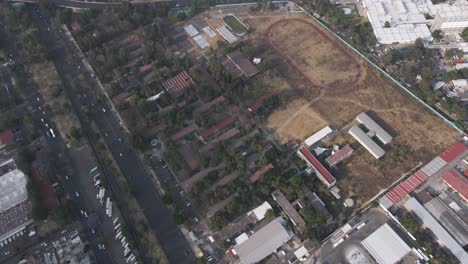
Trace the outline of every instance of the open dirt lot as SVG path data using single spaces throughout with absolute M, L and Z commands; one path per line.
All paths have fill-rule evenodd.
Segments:
M 358 202 L 371 197 L 420 163 L 427 162 L 454 142 L 460 134 L 375 69 L 369 66 L 330 34 L 316 25 L 314 21 L 302 15 L 290 15 L 285 17 L 263 18 L 252 18 L 247 21 L 255 30 L 249 37 L 249 44 L 255 47 L 263 44 L 264 51 L 262 55 L 269 59 L 286 58 L 282 63 L 275 66 L 287 70 L 281 71 L 281 77 L 288 82 L 297 95 L 288 101 L 266 118 L 266 126 L 272 130 L 280 141 L 284 142 L 290 139 L 304 139 L 328 124 L 338 130 L 336 141 L 340 144 L 349 143 L 357 150 L 340 168 L 333 172 L 339 180 L 338 184 L 347 195 L 355 195 Z M 352 139 L 347 132 L 355 117 L 362 112 L 367 112 L 394 137 L 394 141 L 386 148 L 387 154 L 382 160 L 377 161 L 361 146 Z M 332 58 L 328 63 L 323 61 L 332 53 L 337 59 Z

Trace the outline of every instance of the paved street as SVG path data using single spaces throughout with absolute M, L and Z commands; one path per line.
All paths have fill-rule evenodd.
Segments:
M 357 246 L 360 246 L 360 242 L 377 229 L 382 225 L 389 220 L 389 217 L 382 211 L 380 209 L 372 208 L 367 211 L 362 217 L 359 221 L 359 223 L 364 222 L 367 224 L 360 229 L 355 231 L 347 238 L 340 244 L 335 248 L 333 247 L 333 243 L 329 240 L 324 243 L 321 247 L 317 254 L 318 255 L 317 259 L 318 259 L 317 263 L 332 264 L 347 263 L 345 255 L 348 250 Z
M 21 81 L 20 86 L 22 87 L 25 100 L 28 101 L 28 108 L 31 112 L 34 121 L 42 134 L 46 140 L 51 155 L 51 159 L 55 160 L 54 164 L 56 164 L 56 171 L 58 175 L 68 176 L 71 181 L 80 181 L 74 177 L 76 176 L 68 158 L 68 149 L 60 135 L 57 131 L 55 124 L 48 119 L 43 110 L 43 101 L 39 93 L 32 87 L 28 85 L 20 80 L 16 81 Z M 98 263 L 113 263 L 107 251 L 99 250 L 98 247 L 98 237 L 92 234 L 89 229 L 86 228 L 86 219 L 80 219 L 85 233 L 95 254 Z M 85 210 L 90 210 L 93 206 L 85 201 L 82 196 L 78 197 L 69 196 L 75 203 L 77 208 L 82 208 Z M 65 184 L 64 187 L 66 193 L 73 194 L 78 190 L 74 184 Z M 21 67 L 18 67 L 14 69 L 19 76 L 23 76 L 25 81 L 27 79 L 25 73 Z M 15 61 L 17 57 L 15 47 L 11 46 L 7 48 Z M 10 258 L 17 258 L 16 252 L 11 252 Z M 53 137 L 51 136 L 51 128 L 57 136 Z M 13 43 L 10 41 L 6 43 Z
M 137 155 L 127 144 L 125 140 L 126 136 L 122 130 L 116 117 L 109 111 L 110 107 L 106 102 L 98 104 L 98 93 L 96 81 L 87 70 L 81 59 L 77 59 L 68 65 L 67 55 L 71 56 L 78 53 L 75 47 L 66 37 L 65 33 L 59 31 L 59 25 L 53 25 L 44 19 L 39 19 L 36 15 L 34 21 L 39 25 L 42 37 L 48 41 L 47 46 L 54 50 L 54 62 L 57 67 L 59 75 L 64 83 L 65 89 L 77 114 L 83 119 L 81 105 L 87 105 L 90 110 L 90 117 L 96 124 L 104 138 L 124 176 L 133 190 L 136 198 L 148 219 L 171 263 L 194 263 L 195 259 L 187 242 L 177 226 L 173 223 L 171 213 L 165 206 L 156 190 L 150 175 Z M 91 145 L 96 146 L 97 138 L 86 121 L 82 129 L 88 137 Z M 74 76 L 79 72 L 84 73 L 86 85 L 82 85 L 77 79 L 73 80 L 75 89 L 71 89 L 71 84 L 67 78 L 67 74 Z M 118 193 L 114 193 L 115 197 L 122 198 Z M 113 179 L 108 179 L 111 186 Z M 53 30 L 48 30 L 49 26 Z

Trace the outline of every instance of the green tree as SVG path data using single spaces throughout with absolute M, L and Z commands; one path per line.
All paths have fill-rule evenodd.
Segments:
M 325 223 L 325 222 L 322 216 L 316 211 L 308 207 L 304 207 L 306 208 L 303 208 L 299 211 L 302 216 L 303 216 L 305 221 L 310 224 L 318 224 L 320 225 Z
M 434 30 L 432 33 L 432 37 L 436 40 L 438 41 L 442 39 L 443 37 L 442 31 L 440 30 Z
M 81 140 L 81 139 L 83 135 L 82 130 L 80 128 L 72 127 L 70 131 L 70 136 L 74 139 L 78 141 Z
M 273 210 L 272 209 L 268 209 L 265 213 L 265 217 L 267 220 L 271 220 L 271 219 L 275 218 L 275 214 Z
M 67 8 L 62 8 L 64 9 L 60 9 L 58 13 L 57 12 L 58 18 L 61 24 L 65 24 L 67 25 L 71 23 L 72 17 L 72 10 Z
M 464 29 L 461 35 L 464 41 L 467 42 L 468 42 L 468 27 Z
M 385 21 L 384 26 L 384 28 L 390 28 L 391 26 L 389 22 L 390 21 Z

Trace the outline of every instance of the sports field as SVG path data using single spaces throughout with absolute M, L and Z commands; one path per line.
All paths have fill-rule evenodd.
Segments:
M 290 15 L 282 17 L 262 18 L 251 18 L 246 21 L 255 29 L 249 38 L 249 44 L 253 46 L 269 47 L 260 56 L 275 61 L 283 61 L 274 67 L 280 68 L 281 76 L 297 94 L 266 118 L 266 126 L 270 128 L 281 142 L 296 139 L 302 140 L 329 124 L 339 131 L 329 144 L 340 143 L 350 143 L 357 151 L 341 168 L 334 172 L 338 179 L 338 185 L 349 195 L 356 195 L 359 202 L 372 196 L 421 162 L 425 163 L 452 144 L 460 135 L 457 131 L 364 61 L 343 44 L 308 17 L 301 15 Z M 347 132 L 355 117 L 362 112 L 370 112 L 377 120 L 394 138 L 382 160 L 377 161 L 354 140 Z

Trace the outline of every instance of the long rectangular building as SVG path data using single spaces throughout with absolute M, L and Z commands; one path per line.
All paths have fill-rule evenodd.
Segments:
M 426 227 L 430 229 L 437 239 L 439 243 L 449 249 L 456 258 L 463 264 L 468 264 L 468 254 L 457 242 L 437 221 L 413 196 L 405 203 L 405 207 L 406 207 L 417 215 L 422 221 Z
M 332 175 L 320 162 L 305 146 L 301 146 L 297 152 L 298 155 L 306 162 L 308 166 L 313 168 L 315 172 L 317 177 L 329 188 L 335 185 L 336 181 L 336 180 Z
M 272 192 L 272 196 L 274 200 L 278 203 L 283 210 L 294 225 L 300 227 L 305 227 L 305 221 L 297 211 L 280 190 L 276 190 Z
M 284 220 L 280 217 L 278 217 L 256 232 L 252 235 L 246 240 L 239 244 L 234 247 L 234 250 L 239 257 L 241 263 L 246 264 L 250 264 L 257 263 L 274 252 L 280 247 L 287 242 L 293 237 L 292 233 L 288 231 L 284 225 Z
M 377 144 L 361 129 L 357 126 L 353 126 L 349 131 L 350 134 L 369 152 L 377 159 L 379 159 L 384 156 L 385 152 L 381 147 Z
M 383 144 L 387 144 L 391 142 L 393 137 L 389 134 L 372 119 L 365 113 L 363 112 L 356 117 L 356 120 L 360 123 L 366 126 L 369 130 L 375 132 L 376 136 Z
M 305 145 L 308 147 L 312 146 L 313 145 L 328 135 L 333 131 L 329 126 L 327 126 L 325 127 L 308 138 L 304 141 Z

